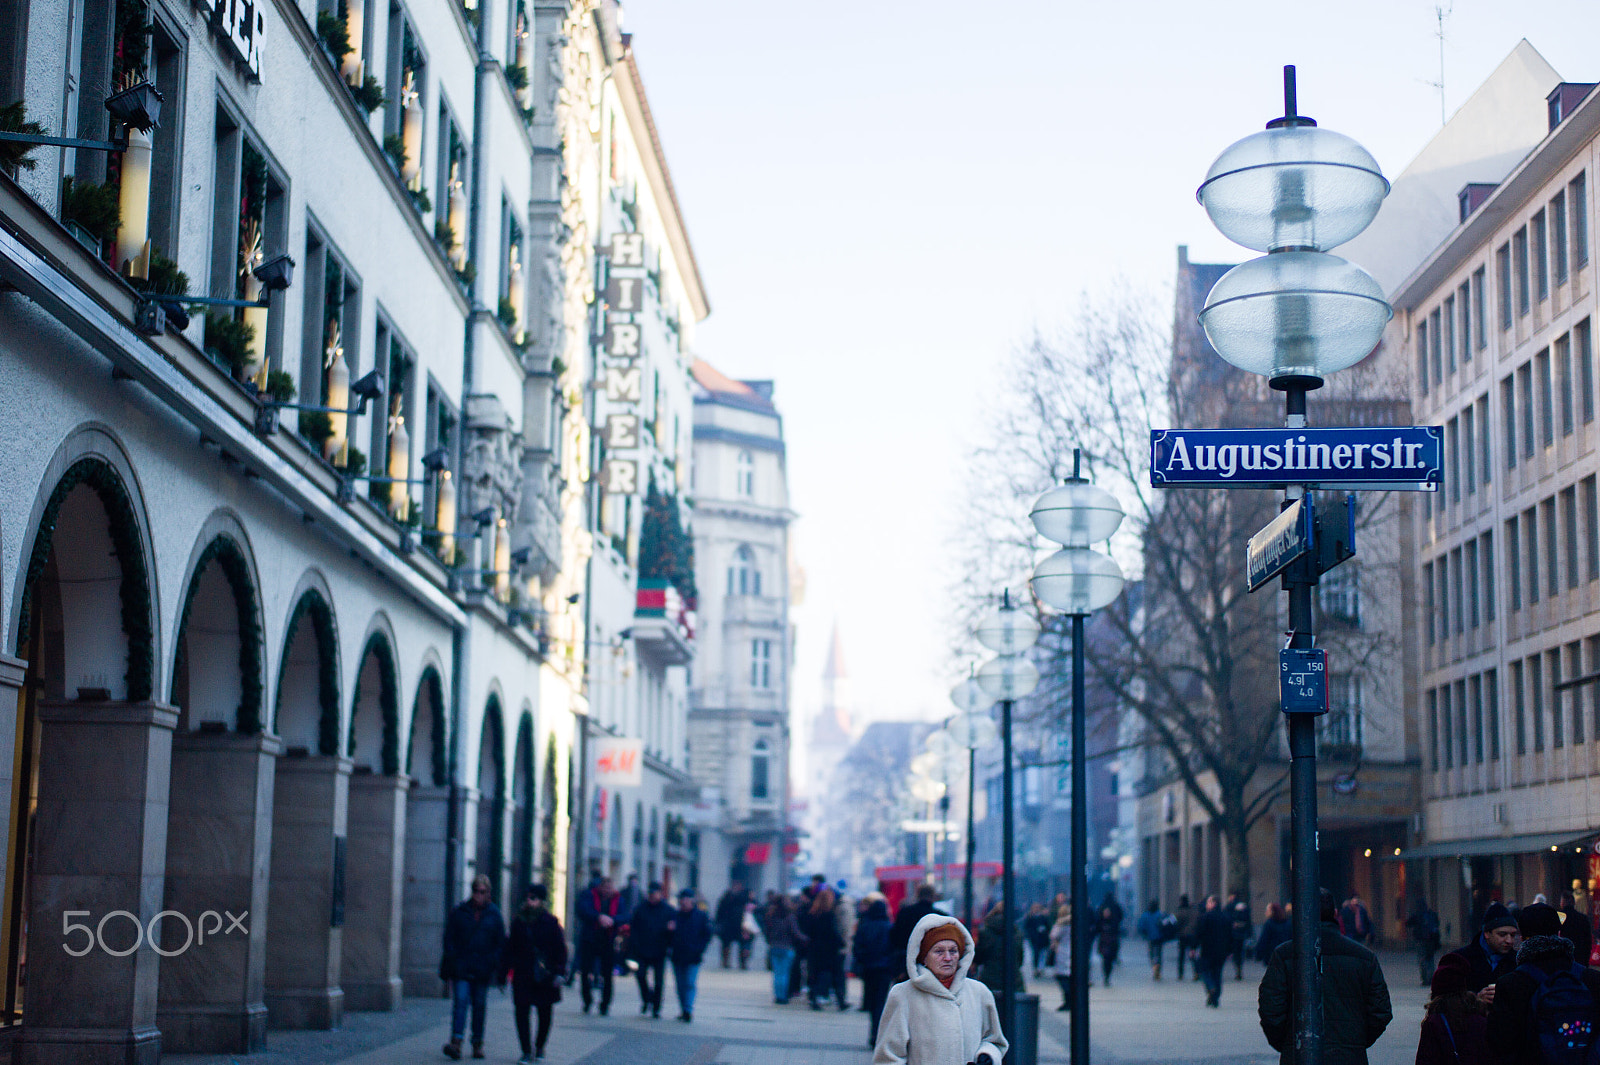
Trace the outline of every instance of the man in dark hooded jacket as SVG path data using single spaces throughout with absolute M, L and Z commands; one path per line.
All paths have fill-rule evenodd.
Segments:
M 1499 977 L 1488 1015 L 1487 1039 L 1490 1049 L 1504 1065 L 1541 1065 L 1543 1059 L 1534 1007 L 1535 994 L 1556 973 L 1569 972 L 1579 980 L 1590 996 L 1590 1022 L 1600 1034 L 1600 973 L 1574 961 L 1574 943 L 1561 936 L 1560 912 L 1545 903 L 1536 903 L 1520 909 L 1517 922 L 1524 939 L 1517 953 L 1517 968 Z
M 1321 893 L 1319 941 L 1322 971 L 1321 986 L 1324 1020 L 1323 1065 L 1367 1065 L 1367 1051 L 1383 1033 L 1393 1017 L 1388 990 L 1376 954 L 1338 932 L 1338 909 L 1331 893 L 1324 889 Z M 1282 1065 L 1294 1065 L 1294 1051 L 1292 971 L 1295 959 L 1292 940 L 1274 949 L 1258 992 L 1259 1020 L 1270 1045 L 1279 1052 Z
M 1517 922 L 1504 905 L 1494 901 L 1486 908 L 1481 934 L 1471 943 L 1452 952 L 1466 958 L 1470 971 L 1465 990 L 1476 993 L 1485 1007 L 1492 1003 L 1495 986 L 1500 977 L 1512 971 L 1517 966 L 1516 955 L 1522 937 Z

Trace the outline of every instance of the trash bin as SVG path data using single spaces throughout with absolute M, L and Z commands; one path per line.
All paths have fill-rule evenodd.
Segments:
M 1040 1008 L 1040 996 L 1032 993 L 1014 993 L 1014 1031 L 1007 1033 L 1011 1046 L 1006 1056 L 1005 1065 L 1038 1065 L 1038 1039 Z

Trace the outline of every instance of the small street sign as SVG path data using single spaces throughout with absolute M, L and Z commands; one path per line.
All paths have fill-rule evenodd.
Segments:
M 1286 648 L 1280 650 L 1280 699 L 1282 713 L 1323 714 L 1329 712 L 1329 700 L 1327 680 L 1327 651 L 1320 648 Z
M 1156 487 L 1234 487 L 1269 488 L 1297 484 L 1326 489 L 1436 491 L 1442 478 L 1441 428 L 1434 426 L 1405 427 L 1209 429 L 1159 429 L 1151 431 L 1151 483 Z
M 1252 592 L 1266 583 L 1294 562 L 1312 551 L 1312 499 L 1308 496 L 1295 500 L 1275 518 L 1248 540 L 1247 547 L 1247 587 Z

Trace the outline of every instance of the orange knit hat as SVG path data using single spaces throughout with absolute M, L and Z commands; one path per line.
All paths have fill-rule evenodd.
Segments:
M 937 943 L 947 940 L 955 943 L 959 952 L 965 953 L 965 940 L 958 924 L 952 922 L 936 926 L 924 934 L 916 958 L 917 964 L 923 964 L 928 954 Z

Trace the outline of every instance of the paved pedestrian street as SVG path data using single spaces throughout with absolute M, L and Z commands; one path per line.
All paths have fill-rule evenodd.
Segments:
M 766 972 L 704 968 L 693 1024 L 679 1022 L 670 976 L 661 1020 L 640 1016 L 636 984 L 618 978 L 611 1016 L 583 1015 L 575 987 L 558 1007 L 545 1061 L 552 1065 L 868 1065 L 867 1018 L 858 1010 L 860 983 L 851 982 L 851 1009 L 811 1011 L 800 997 L 781 1007 L 773 1004 Z M 1124 964 L 1114 976 L 1114 987 L 1091 989 L 1093 1060 L 1100 1065 L 1182 1065 L 1276 1065 L 1276 1056 L 1265 1043 L 1255 1015 L 1256 989 L 1263 969 L 1248 963 L 1242 983 L 1227 979 L 1219 1010 L 1206 1009 L 1198 983 L 1168 979 L 1154 984 L 1143 965 Z M 170 1065 L 399 1065 L 446 1062 L 440 1050 L 449 1033 L 449 1003 L 443 1000 L 409 999 L 394 1013 L 350 1013 L 341 1029 L 333 1032 L 270 1031 L 267 1051 L 254 1055 L 164 1055 Z M 1426 991 L 1417 985 L 1414 963 L 1401 954 L 1382 956 L 1395 1007 L 1395 1020 L 1370 1054 L 1371 1065 L 1411 1065 Z M 1040 1062 L 1061 1063 L 1068 1061 L 1068 1015 L 1055 1011 L 1061 997 L 1049 979 L 1030 981 L 1030 990 L 1041 996 Z M 519 1056 L 509 995 L 491 991 L 486 1046 L 488 1061 L 510 1063 Z

